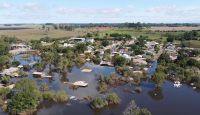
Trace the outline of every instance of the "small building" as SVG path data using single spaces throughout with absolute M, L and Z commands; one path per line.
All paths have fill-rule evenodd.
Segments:
M 70 41 L 72 41 L 76 43 L 82 43 L 86 41 L 86 39 L 84 38 L 71 38 Z
M 17 44 L 12 44 L 10 47 L 11 50 L 22 49 L 31 49 L 31 46 L 21 43 Z

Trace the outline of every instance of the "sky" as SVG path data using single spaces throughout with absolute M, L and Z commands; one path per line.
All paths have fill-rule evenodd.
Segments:
M 0 0 L 0 24 L 9 23 L 113 23 L 134 22 L 157 23 L 200 23 L 200 0 Z

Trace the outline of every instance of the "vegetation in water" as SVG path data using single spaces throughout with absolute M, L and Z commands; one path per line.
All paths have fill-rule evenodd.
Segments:
M 120 99 L 116 93 L 110 93 L 106 95 L 106 98 L 98 97 L 97 97 L 91 101 L 90 106 L 92 109 L 100 109 L 106 106 L 115 104 L 119 104 L 120 103 Z

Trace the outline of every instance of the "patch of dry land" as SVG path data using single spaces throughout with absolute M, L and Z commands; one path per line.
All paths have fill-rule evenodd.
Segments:
M 188 27 L 184 26 L 180 27 L 165 27 L 162 26 L 158 27 L 153 27 L 149 28 L 150 30 L 155 31 L 187 31 L 196 30 L 200 30 L 200 26 L 194 27 Z
M 30 28 L 23 27 L 19 28 L 15 28 L 13 27 L 12 29 L 8 29 L 8 28 L 3 30 L 2 28 L 0 31 L 0 36 L 3 35 L 11 37 L 15 37 L 14 36 L 18 38 L 19 39 L 28 41 L 31 40 L 37 40 L 41 38 L 47 37 L 56 38 L 68 37 L 77 36 L 79 36 L 85 34 L 77 31 L 68 31 L 60 30 L 56 30 L 52 28 L 51 27 L 49 31 L 34 27 L 35 28 L 30 27 Z
M 72 31 L 68 31 L 57 29 L 57 30 L 52 27 L 49 27 L 49 30 L 45 29 L 44 28 L 43 30 L 41 25 L 30 25 L 28 26 L 10 26 L 6 27 L 4 26 L 0 26 L 0 36 L 4 35 L 6 36 L 13 37 L 17 37 L 19 39 L 27 41 L 34 40 L 40 40 L 38 39 L 46 37 L 55 38 L 65 38 L 81 36 L 85 35 L 89 32 L 100 32 L 105 31 L 109 29 L 111 29 L 106 27 L 88 28 L 77 28 Z

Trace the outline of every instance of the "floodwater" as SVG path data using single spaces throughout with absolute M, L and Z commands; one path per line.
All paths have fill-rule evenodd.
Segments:
M 85 101 L 71 100 L 67 103 L 50 103 L 46 102 L 41 105 L 35 115 L 80 115 L 78 114 L 87 115 L 121 115 L 131 100 L 135 100 L 136 104 L 140 107 L 144 107 L 150 110 L 153 115 L 200 115 L 200 92 L 197 91 L 186 85 L 183 85 L 179 88 L 173 87 L 173 83 L 167 81 L 163 84 L 162 88 L 158 89 L 155 88 L 155 84 L 150 80 L 146 80 L 141 83 L 142 93 L 135 93 L 125 92 L 126 89 L 130 90 L 134 90 L 134 86 L 130 84 L 122 85 L 109 90 L 117 93 L 121 99 L 121 101 L 119 105 L 112 106 L 103 108 L 103 109 L 96 111 L 92 110 L 89 106 L 89 103 Z M 54 80 L 45 79 L 34 79 L 30 74 L 30 78 L 36 80 L 39 85 L 44 82 L 48 84 L 50 89 L 55 91 L 60 90 L 65 90 L 69 96 L 75 96 L 78 98 L 82 98 L 86 96 L 93 96 L 91 97 L 99 96 L 103 96 L 96 90 L 98 83 L 98 79 L 97 81 L 99 75 L 103 75 L 106 76 L 116 72 L 113 67 L 104 67 L 92 64 L 93 63 L 86 63 L 84 66 L 91 68 L 93 71 L 90 73 L 85 73 L 81 72 L 81 69 L 77 67 L 73 67 L 70 72 L 65 75 L 61 75 L 53 71 L 53 76 Z M 88 83 L 88 87 L 84 88 L 79 88 L 76 90 L 70 89 L 68 85 L 63 83 L 64 81 L 73 82 L 78 80 L 83 80 Z M 152 63 L 151 67 L 148 72 L 149 76 L 153 75 L 157 66 L 157 62 L 156 61 Z M 48 66 L 45 70 L 45 72 L 48 72 Z M 31 72 L 35 70 L 31 70 Z

